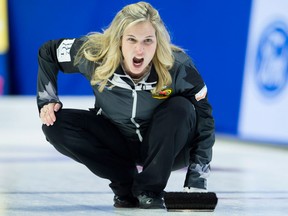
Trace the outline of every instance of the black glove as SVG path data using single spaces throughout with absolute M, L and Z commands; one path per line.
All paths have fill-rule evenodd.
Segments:
M 184 184 L 184 188 L 195 188 L 200 189 L 207 190 L 207 179 L 210 173 L 210 166 L 209 164 L 203 165 L 193 163 L 188 166 L 187 172 Z

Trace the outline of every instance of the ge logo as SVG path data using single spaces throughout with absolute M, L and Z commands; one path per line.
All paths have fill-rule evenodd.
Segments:
M 278 21 L 272 23 L 265 29 L 261 35 L 257 49 L 255 69 L 256 69 L 256 78 L 257 84 L 263 94 L 267 96 L 275 96 L 279 94 L 285 87 L 287 83 L 288 77 L 288 28 L 286 23 Z

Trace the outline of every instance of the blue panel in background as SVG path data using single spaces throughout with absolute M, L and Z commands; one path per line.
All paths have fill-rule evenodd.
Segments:
M 9 92 L 9 85 L 8 69 L 8 65 L 7 54 L 0 54 L 0 95 L 7 95 Z
M 237 134 L 238 117 L 247 35 L 251 4 L 251 0 L 239 1 L 220 0 L 214 1 L 193 0 L 180 2 L 151 0 L 150 3 L 159 11 L 171 34 L 173 43 L 185 48 L 194 61 L 207 84 L 209 91 L 209 97 L 214 109 L 214 113 L 217 131 L 222 133 Z M 46 40 L 64 37 L 78 37 L 92 31 L 100 31 L 110 23 L 116 13 L 125 5 L 137 1 L 103 1 L 89 0 L 83 1 L 59 0 L 30 0 L 28 5 L 26 1 L 9 0 L 11 53 L 12 59 L 11 65 L 12 69 L 12 94 L 36 95 L 37 65 L 37 55 L 38 49 Z M 74 95 L 93 94 L 87 81 L 79 75 L 72 75 L 66 76 L 60 73 L 59 80 L 59 93 Z

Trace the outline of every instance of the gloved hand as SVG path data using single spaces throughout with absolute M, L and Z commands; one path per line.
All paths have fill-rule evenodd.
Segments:
M 187 172 L 184 184 L 184 190 L 188 192 L 207 192 L 207 179 L 210 173 L 210 166 L 209 164 L 203 165 L 193 163 L 191 164 L 190 164 L 187 170 Z

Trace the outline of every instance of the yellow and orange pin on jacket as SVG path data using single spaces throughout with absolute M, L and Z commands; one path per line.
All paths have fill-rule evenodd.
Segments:
M 164 88 L 156 94 L 153 94 L 152 97 L 158 99 L 164 99 L 168 98 L 171 94 L 172 92 L 172 88 Z

